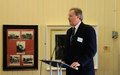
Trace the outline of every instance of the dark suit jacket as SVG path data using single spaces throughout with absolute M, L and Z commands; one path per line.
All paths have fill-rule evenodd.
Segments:
M 95 75 L 94 68 L 93 58 L 96 53 L 97 49 L 96 34 L 94 28 L 92 26 L 86 25 L 82 22 L 81 22 L 80 26 L 79 26 L 77 31 L 75 35 L 74 36 L 73 41 L 71 46 L 70 43 L 70 38 L 72 29 L 70 28 L 67 32 L 66 38 L 65 41 L 66 41 L 65 45 L 64 56 L 62 60 L 66 62 L 66 63 L 70 65 L 74 62 L 78 62 L 80 63 L 80 67 L 77 68 L 79 68 L 78 71 L 73 70 L 71 69 L 67 69 L 66 71 L 66 75 Z

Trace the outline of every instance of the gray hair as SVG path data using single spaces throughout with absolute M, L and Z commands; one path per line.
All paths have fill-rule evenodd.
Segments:
M 78 8 L 72 8 L 68 11 L 74 10 L 76 15 L 78 15 L 76 16 L 80 15 L 80 19 L 82 22 L 83 19 L 82 10 Z

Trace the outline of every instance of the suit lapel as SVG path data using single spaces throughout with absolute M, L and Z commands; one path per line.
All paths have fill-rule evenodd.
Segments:
M 82 33 L 84 25 L 82 21 L 81 24 L 80 24 L 76 33 L 74 36 L 73 41 L 73 46 L 77 40 L 77 39 L 81 34 L 82 36 Z
M 75 36 L 77 36 L 81 34 L 82 34 L 83 27 L 84 25 L 82 21 L 81 24 L 80 24 L 76 33 Z

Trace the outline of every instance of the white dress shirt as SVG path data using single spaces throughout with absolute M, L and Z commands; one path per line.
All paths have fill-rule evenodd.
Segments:
M 75 26 L 73 27 L 75 27 L 75 31 L 74 34 L 77 32 L 78 28 L 81 23 L 81 21 Z

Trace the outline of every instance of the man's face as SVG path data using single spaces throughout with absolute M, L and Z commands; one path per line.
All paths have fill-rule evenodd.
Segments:
M 72 10 L 69 12 L 69 16 L 68 19 L 71 26 L 73 26 L 77 25 L 80 20 L 79 18 L 81 17 L 76 15 L 74 10 Z

